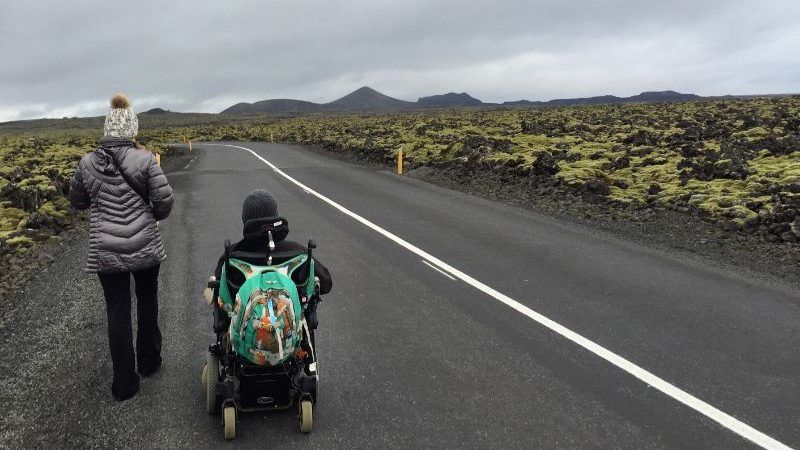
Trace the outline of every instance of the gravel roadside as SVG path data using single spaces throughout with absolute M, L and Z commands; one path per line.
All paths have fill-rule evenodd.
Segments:
M 99 281 L 83 272 L 86 239 L 82 233 L 68 233 L 54 256 L 54 262 L 36 276 L 22 289 L 9 296 L 3 306 L 3 323 L 0 334 L 0 401 L 4 406 L 4 416 L 0 424 L 0 441 L 5 448 L 34 447 L 71 447 L 87 445 L 86 433 L 94 427 L 93 421 L 113 421 L 124 409 L 110 402 L 96 402 L 97 398 L 109 396 L 108 380 L 111 376 L 111 364 L 107 356 L 106 331 L 103 301 Z M 96 447 L 113 447 L 112 436 L 95 436 Z M 97 429 L 111 429 L 100 425 Z
M 0 304 L 0 402 L 4 413 L 0 421 L 0 448 L 145 448 L 162 447 L 165 441 L 176 447 L 188 446 L 193 432 L 171 418 L 176 416 L 173 410 L 184 406 L 197 409 L 198 405 L 188 404 L 195 396 L 177 381 L 158 373 L 143 380 L 140 394 L 124 402 L 114 402 L 110 390 L 112 370 L 108 349 L 104 299 L 98 277 L 84 273 L 87 244 L 86 230 L 80 227 L 60 234 L 60 242 L 46 246 L 49 257 L 23 285 L 12 291 Z M 165 293 L 182 292 L 187 283 L 179 269 L 162 272 L 159 282 L 160 298 L 160 321 L 166 342 L 176 342 L 177 327 L 170 326 L 181 319 L 186 299 L 166 298 Z M 187 241 L 180 236 L 181 223 L 170 224 L 168 219 L 162 226 L 168 253 L 178 267 L 186 251 Z M 196 355 L 182 354 L 178 360 L 165 361 L 165 367 L 196 363 Z M 188 157 L 180 155 L 166 166 L 169 171 L 186 163 Z M 131 310 L 135 334 L 135 305 Z

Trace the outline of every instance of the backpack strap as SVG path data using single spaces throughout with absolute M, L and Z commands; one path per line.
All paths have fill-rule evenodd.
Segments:
M 149 196 L 137 189 L 128 174 L 123 170 L 121 165 L 117 160 L 116 153 L 111 153 L 104 150 L 104 153 L 110 157 L 114 166 L 120 174 L 127 185 L 143 199 L 145 205 L 149 205 Z

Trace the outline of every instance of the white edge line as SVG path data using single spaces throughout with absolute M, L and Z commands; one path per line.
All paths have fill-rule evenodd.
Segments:
M 249 148 L 227 144 L 202 144 L 237 148 L 247 151 L 292 183 L 305 190 L 336 209 L 411 252 L 428 261 L 435 266 L 481 291 L 538 323 L 589 351 L 654 388 L 713 420 L 724 427 L 766 449 L 792 449 L 788 446 L 668 382 L 611 351 L 537 312 L 453 267 L 430 254 L 366 219 L 356 214 L 291 177 Z
M 438 268 L 427 261 L 423 259 L 422 262 L 431 268 L 448 278 L 455 281 L 456 279 L 454 277 Z

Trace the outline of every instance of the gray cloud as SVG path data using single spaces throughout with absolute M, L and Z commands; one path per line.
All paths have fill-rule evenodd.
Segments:
M 216 112 L 236 102 L 279 97 L 329 102 L 365 84 L 402 99 L 453 91 L 465 91 L 485 101 L 532 100 L 603 94 L 630 95 L 645 90 L 672 89 L 706 95 L 797 92 L 800 78 L 800 3 L 793 1 L 651 1 L 629 0 L 583 1 L 506 0 L 490 1 L 330 1 L 242 0 L 227 2 L 175 1 L 168 2 L 32 1 L 4 5 L 0 17 L 0 120 L 103 114 L 108 96 L 121 89 L 131 94 L 138 111 L 157 106 L 174 110 Z

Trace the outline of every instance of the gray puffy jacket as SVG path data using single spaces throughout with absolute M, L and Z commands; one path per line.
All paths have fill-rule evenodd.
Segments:
M 165 219 L 170 213 L 173 205 L 173 192 L 160 166 L 156 163 L 155 156 L 148 151 L 135 148 L 133 141 L 108 138 L 102 138 L 99 148 L 83 157 L 70 184 L 69 199 L 75 209 L 91 209 L 88 258 L 86 268 L 87 272 L 113 273 L 143 270 L 158 264 L 165 259 L 166 255 L 156 221 Z M 123 170 L 133 186 L 120 174 L 119 169 Z M 147 203 L 139 193 L 148 197 Z

